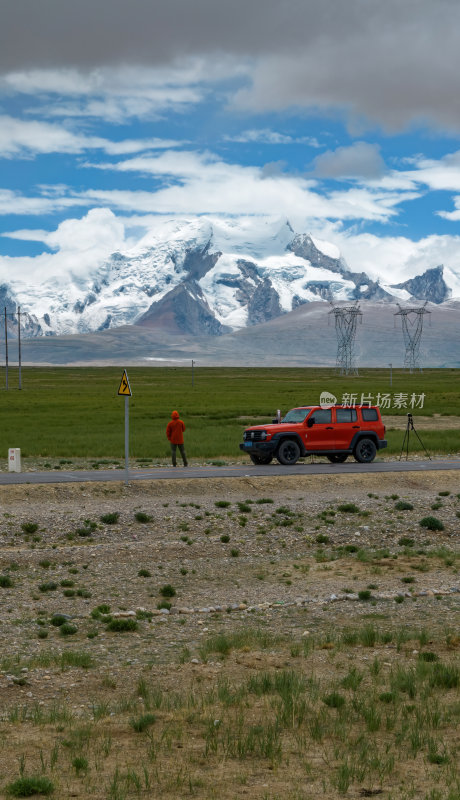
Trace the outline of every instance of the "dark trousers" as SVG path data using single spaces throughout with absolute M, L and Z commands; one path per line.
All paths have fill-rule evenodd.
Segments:
M 184 466 L 188 465 L 184 444 L 178 444 L 178 445 L 171 443 L 171 450 L 172 462 L 173 466 L 176 466 L 176 449 L 178 446 L 183 462 Z

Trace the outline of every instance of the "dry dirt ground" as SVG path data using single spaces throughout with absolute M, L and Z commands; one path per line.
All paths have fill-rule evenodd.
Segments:
M 220 479 L 109 484 L 0 487 L 0 797 L 25 792 L 33 779 L 50 781 L 35 787 L 57 798 L 246 798 L 261 800 L 379 796 L 385 799 L 458 800 L 459 721 L 460 584 L 459 573 L 460 484 L 457 472 L 394 475 Z M 420 526 L 420 519 L 436 517 L 444 527 L 436 532 Z

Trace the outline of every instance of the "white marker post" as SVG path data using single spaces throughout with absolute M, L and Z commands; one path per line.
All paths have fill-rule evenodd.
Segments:
M 129 399 L 132 395 L 128 377 L 126 370 L 124 370 L 118 391 L 118 396 L 125 396 L 125 484 L 128 485 L 129 481 Z

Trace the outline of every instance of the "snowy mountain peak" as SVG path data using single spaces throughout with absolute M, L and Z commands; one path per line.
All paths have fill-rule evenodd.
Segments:
M 304 233 L 294 232 L 288 220 L 252 217 L 234 218 L 199 218 L 158 218 L 147 233 L 124 249 L 120 249 L 85 275 L 80 273 L 65 283 L 54 278 L 29 286 L 14 280 L 0 287 L 0 303 L 9 307 L 19 305 L 28 315 L 29 335 L 48 335 L 89 332 L 131 324 L 212 336 L 268 321 L 312 301 L 350 302 L 359 299 L 390 301 L 415 298 L 440 303 L 450 296 L 452 287 L 459 285 L 460 277 L 452 269 L 437 267 L 394 286 L 371 279 L 365 272 L 352 272 L 335 245 Z

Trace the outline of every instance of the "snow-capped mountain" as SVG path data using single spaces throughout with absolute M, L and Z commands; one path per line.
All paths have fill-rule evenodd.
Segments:
M 183 220 L 175 218 L 161 221 L 131 248 L 113 254 L 89 275 L 47 279 L 41 283 L 29 284 L 13 279 L 0 287 L 0 305 L 12 310 L 21 306 L 23 331 L 26 336 L 84 333 L 104 330 L 128 324 L 161 329 L 169 332 L 215 336 L 270 321 L 304 304 L 316 301 L 351 302 L 357 300 L 388 301 L 428 301 L 440 303 L 449 298 L 460 281 L 459 275 L 441 266 L 427 270 L 424 274 L 393 286 L 371 278 L 363 272 L 355 272 L 345 262 L 336 246 L 304 233 L 295 233 L 288 221 L 196 218 Z M 11 334 L 15 334 L 14 321 L 11 317 Z

